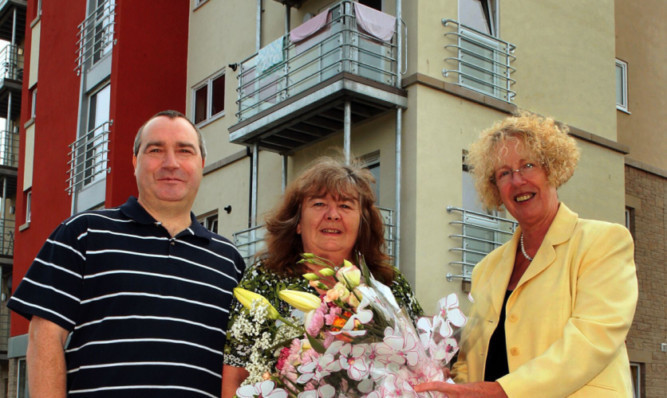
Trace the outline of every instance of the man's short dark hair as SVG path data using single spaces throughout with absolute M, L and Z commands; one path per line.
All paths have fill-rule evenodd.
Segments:
M 181 118 L 187 121 L 197 133 L 199 146 L 202 157 L 204 160 L 206 157 L 206 149 L 204 140 L 200 131 L 185 115 L 180 112 L 173 110 L 165 110 L 157 113 L 147 120 L 139 129 L 135 137 L 134 144 L 134 148 L 133 152 L 136 157 L 138 155 L 141 144 L 141 137 L 144 129 L 147 124 L 152 120 L 158 117 L 163 116 L 167 117 L 171 119 Z

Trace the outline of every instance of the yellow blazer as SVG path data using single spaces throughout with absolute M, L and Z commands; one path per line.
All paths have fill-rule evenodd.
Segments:
M 497 380 L 509 397 L 632 397 L 632 383 L 627 352 L 624 341 L 633 319 L 638 293 L 636 273 L 633 257 L 634 245 L 628 230 L 621 225 L 582 219 L 561 203 L 557 214 L 532 262 L 508 300 L 505 323 L 509 374 Z M 456 382 L 483 381 L 489 341 L 498 323 L 505 292 L 511 275 L 521 232 L 519 228 L 510 241 L 487 255 L 475 268 L 472 277 L 472 295 L 474 303 L 462 336 L 460 358 L 453 368 Z

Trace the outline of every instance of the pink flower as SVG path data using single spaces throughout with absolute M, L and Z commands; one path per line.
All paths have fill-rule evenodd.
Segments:
M 321 303 L 323 304 L 317 309 L 306 314 L 305 323 L 307 333 L 312 336 L 317 336 L 324 325 L 325 321 L 325 314 L 328 308 L 325 303 Z
M 340 357 L 339 357 L 341 368 L 346 370 L 349 377 L 353 380 L 359 381 L 368 375 L 370 369 L 365 357 L 367 345 L 363 344 L 356 345 L 344 344 L 340 350 Z
M 282 389 L 275 389 L 275 383 L 269 380 L 265 380 L 254 385 L 243 386 L 237 389 L 236 395 L 240 398 L 252 398 L 256 397 L 269 398 L 287 398 L 287 392 Z

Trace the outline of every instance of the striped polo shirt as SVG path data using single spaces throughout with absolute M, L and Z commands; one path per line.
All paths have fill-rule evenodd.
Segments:
M 165 228 L 140 206 L 136 198 L 132 197 L 119 208 L 81 213 L 66 220 L 49 237 L 8 303 L 10 309 L 29 319 L 34 315 L 47 319 L 71 332 L 66 354 L 68 392 L 72 397 L 219 397 L 227 321 L 232 294 L 245 269 L 244 261 L 237 250 L 228 240 L 203 228 L 191 213 L 192 225 L 172 238 Z

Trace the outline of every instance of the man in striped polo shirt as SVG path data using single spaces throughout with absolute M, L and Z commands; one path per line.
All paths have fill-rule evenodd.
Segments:
M 139 129 L 135 141 L 133 162 L 139 195 L 117 208 L 80 213 L 66 220 L 51 234 L 8 304 L 10 308 L 30 320 L 27 354 L 29 389 L 32 397 L 219 397 L 228 311 L 233 291 L 246 267 L 240 254 L 229 241 L 203 228 L 190 211 L 201 180 L 205 156 L 204 144 L 200 133 L 190 121 L 178 112 L 166 111 L 154 116 Z

